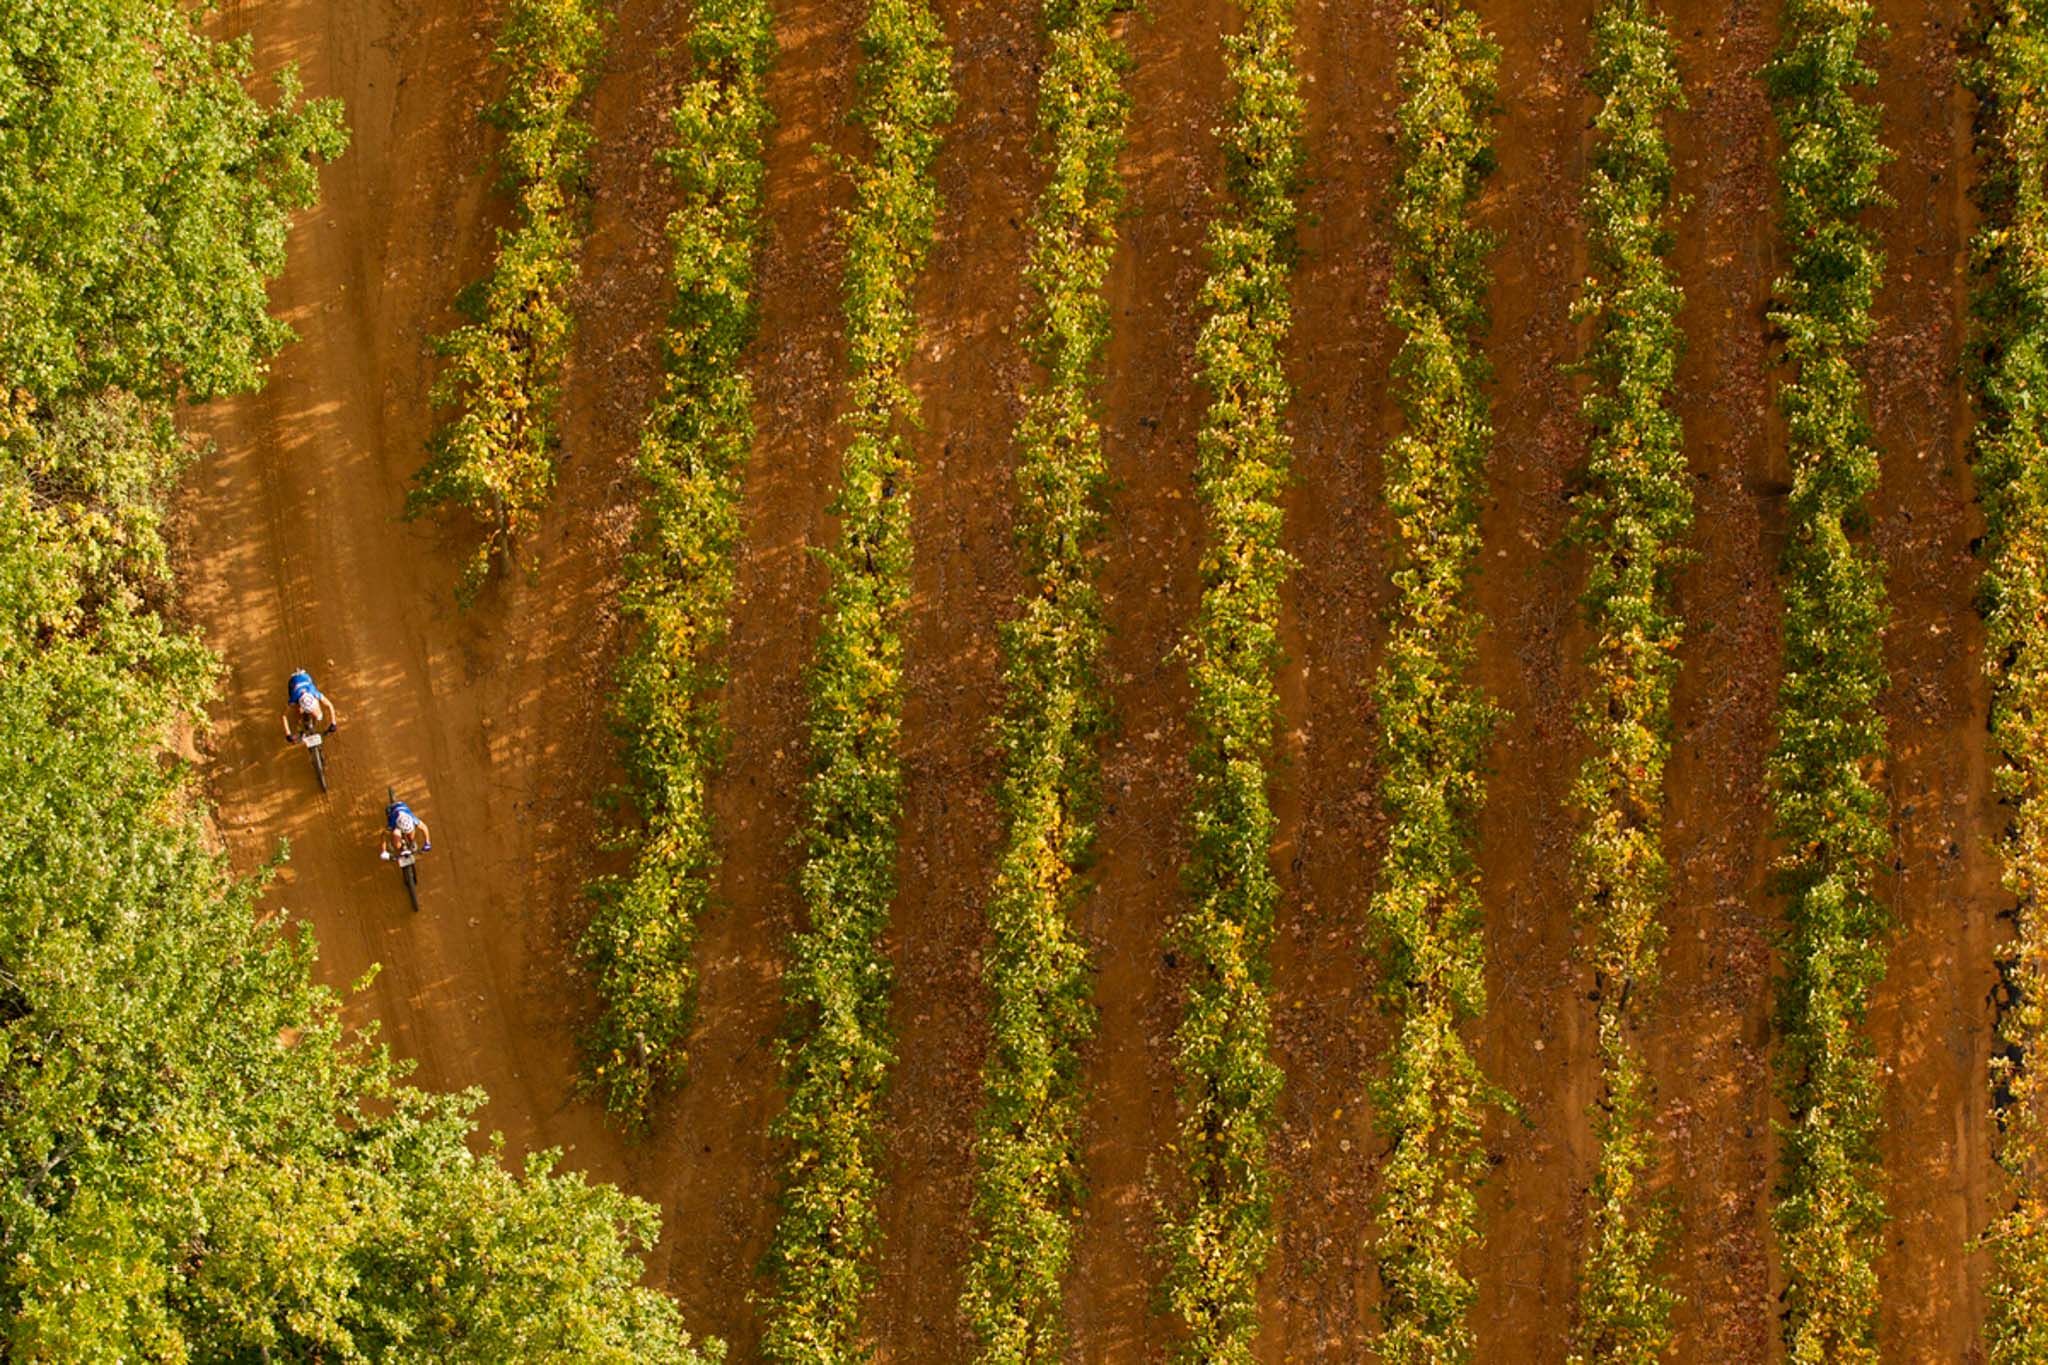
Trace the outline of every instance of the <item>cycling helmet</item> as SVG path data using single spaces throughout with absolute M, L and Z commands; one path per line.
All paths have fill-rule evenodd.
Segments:
M 416 817 L 408 810 L 402 808 L 394 815 L 394 828 L 400 835 L 410 835 L 416 827 L 417 823 Z
M 309 718 L 317 718 L 320 712 L 320 700 L 318 692 L 307 690 L 300 695 L 297 702 L 300 711 Z

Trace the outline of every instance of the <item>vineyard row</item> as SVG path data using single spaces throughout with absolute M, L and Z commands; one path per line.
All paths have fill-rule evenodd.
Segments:
M 1764 74 L 1781 135 L 1779 230 L 1788 262 L 1769 319 L 1782 336 L 1789 373 L 1779 392 L 1792 471 L 1781 573 L 1784 649 L 1776 741 L 1768 763 L 1774 832 L 1784 852 L 1774 877 L 1786 904 L 1775 1060 L 1786 1114 L 1774 1221 L 1786 1280 L 1785 1343 L 1790 1360 L 1875 1361 L 1878 1238 L 1885 1210 L 1878 1178 L 1876 1062 L 1859 1032 L 1873 986 L 1883 973 L 1887 917 L 1872 884 L 1889 844 L 1887 799 L 1876 778 L 1886 743 L 1878 699 L 1884 687 L 1882 566 L 1875 552 L 1854 538 L 1879 470 L 1854 357 L 1868 343 L 1881 258 L 1860 215 L 1884 201 L 1877 179 L 1888 154 L 1877 139 L 1881 109 L 1854 96 L 1875 77 L 1860 53 L 1876 24 L 1865 0 L 1789 0 L 1781 18 L 1782 42 Z
M 431 396 L 438 407 L 455 407 L 456 415 L 436 431 L 405 506 L 409 516 L 449 503 L 464 508 L 484 524 L 485 534 L 462 573 L 457 590 L 468 601 L 480 590 L 498 556 L 532 531 L 553 487 L 560 379 L 574 322 L 566 296 L 579 271 L 589 125 L 576 113 L 603 47 L 605 12 L 596 0 L 511 0 L 492 56 L 507 72 L 507 91 L 484 115 L 504 135 L 497 157 L 501 184 L 514 198 L 515 224 L 498 232 L 497 255 L 489 274 L 457 296 L 465 322 L 435 342 L 447 362 Z
M 1017 433 L 1017 548 L 1028 585 L 1003 635 L 1005 706 L 999 732 L 1005 837 L 987 908 L 989 946 L 984 972 L 992 1003 L 974 1200 L 980 1235 L 966 1273 L 961 1310 L 980 1341 L 983 1361 L 1046 1365 L 1066 1359 L 1061 1324 L 1062 1282 L 1071 1260 L 1079 1197 L 1079 1049 L 1093 1032 L 1086 954 L 1071 917 L 1092 840 L 1100 764 L 1094 745 L 1107 720 L 1098 685 L 1104 628 L 1095 572 L 1105 471 L 1094 398 L 1111 321 L 1103 287 L 1115 246 L 1120 193 L 1115 169 L 1127 122 L 1123 50 L 1110 29 L 1116 0 L 1049 0 L 1042 13 L 1047 49 L 1038 113 L 1047 181 L 1038 201 L 1027 278 L 1039 309 L 1025 346 L 1040 368 Z
M 918 406 L 903 373 L 917 330 L 911 290 L 929 251 L 938 205 L 931 167 L 953 107 L 949 45 L 936 16 L 922 0 L 871 0 L 861 32 L 861 95 L 853 117 L 870 137 L 869 157 L 849 166 L 855 199 L 843 222 L 849 435 L 834 512 L 842 535 L 827 557 L 830 580 L 809 678 L 808 740 L 812 770 L 805 789 L 799 891 L 809 923 L 795 938 L 783 982 L 793 1029 L 784 1053 L 787 1103 L 774 1132 L 789 1145 L 782 1202 L 769 1259 L 776 1286 L 767 1308 L 761 1351 L 771 1360 L 795 1363 L 852 1359 L 858 1354 L 859 1312 L 876 1240 L 878 1099 L 894 1056 L 887 1021 L 892 972 L 879 943 L 894 895 L 902 780 L 899 743 L 904 695 L 900 617 L 911 586 L 910 497 L 914 468 L 905 432 Z
M 1673 605 L 1673 577 L 1693 515 L 1681 426 L 1671 406 L 1679 347 L 1680 292 L 1669 264 L 1672 166 L 1663 117 L 1683 102 L 1670 35 L 1646 0 L 1609 0 L 1593 21 L 1590 84 L 1599 102 L 1585 204 L 1591 269 L 1577 312 L 1593 329 L 1582 369 L 1593 381 L 1582 410 L 1590 435 L 1586 488 L 1576 502 L 1571 538 L 1586 549 L 1589 566 L 1582 602 L 1596 638 L 1587 660 L 1591 684 L 1581 717 L 1587 753 L 1572 796 L 1582 821 L 1574 855 L 1579 917 L 1591 928 L 1601 1086 L 1596 1117 L 1599 1153 L 1588 1204 L 1573 1365 L 1655 1365 L 1666 1356 L 1674 1297 L 1659 1274 L 1671 1220 L 1648 1196 L 1652 1157 L 1644 1127 L 1651 1107 L 1651 1081 L 1627 1028 L 1654 983 L 1668 880 L 1663 848 L 1664 776 L 1671 743 L 1671 699 L 1683 626 Z
M 614 714 L 640 820 L 630 875 L 601 883 L 581 950 L 605 1008 L 588 1041 L 590 1077 L 612 1113 L 631 1123 L 643 1122 L 651 1098 L 684 1077 L 694 984 L 691 951 L 717 863 L 706 790 L 721 753 L 714 689 L 722 680 L 740 525 L 740 496 L 753 436 L 753 389 L 740 357 L 756 323 L 755 285 L 768 113 L 763 86 L 776 51 L 769 0 L 698 0 L 689 48 L 695 71 L 671 114 L 672 145 L 660 155 L 682 199 L 667 225 L 676 295 L 663 345 L 667 379 L 645 419 L 639 455 L 644 523 L 639 551 L 629 562 L 623 600 L 635 638 L 620 667 Z
M 1394 1365 L 1426 1365 L 1469 1358 L 1472 1345 L 1467 1313 L 1475 1292 L 1463 1256 L 1478 1235 L 1475 1184 L 1484 1167 L 1479 1114 L 1491 1091 L 1460 1030 L 1485 1012 L 1484 939 L 1472 841 L 1483 794 L 1481 766 L 1493 710 L 1469 680 L 1478 623 L 1467 599 L 1479 549 L 1478 510 L 1492 438 L 1478 339 L 1485 329 L 1490 235 L 1472 225 L 1474 203 L 1493 162 L 1491 131 L 1499 51 L 1461 4 L 1418 0 L 1409 9 L 1400 69 L 1404 100 L 1397 114 L 1394 277 L 1386 312 L 1402 339 L 1391 376 L 1406 428 L 1385 450 L 1383 486 L 1396 531 L 1395 608 L 1384 662 L 1375 680 L 1387 849 L 1369 917 L 1381 947 L 1383 1001 L 1394 1022 L 1386 1073 L 1372 1088 L 1378 1124 L 1389 1146 L 1381 1173 L 1376 1254 L 1382 1287 L 1380 1354 Z
M 1181 1103 L 1179 1154 L 1185 1177 L 1183 1204 L 1167 1221 L 1167 1301 L 1182 1325 L 1181 1360 L 1248 1363 L 1258 1320 L 1257 1280 L 1273 1243 L 1268 1143 L 1282 1074 L 1271 1056 L 1272 1021 L 1267 954 L 1280 892 L 1271 864 L 1276 823 L 1266 790 L 1277 722 L 1280 596 L 1292 562 L 1280 544 L 1291 447 L 1286 421 L 1290 395 L 1285 369 L 1292 314 L 1290 288 L 1304 109 L 1293 57 L 1292 0 L 1245 0 L 1240 31 L 1226 39 L 1231 93 L 1223 138 L 1230 198 L 1207 232 L 1210 271 L 1200 296 L 1207 315 L 1196 345 L 1196 360 L 1211 401 L 1197 440 L 1195 484 L 1205 517 L 1201 603 L 1189 645 L 1194 735 L 1188 906 L 1173 934 L 1188 960 L 1188 984 L 1176 1044 Z
M 2024 0 L 2004 0 L 1989 7 L 1968 77 L 1979 98 L 1978 145 L 1983 174 L 1977 192 L 1984 219 L 1974 244 L 1977 367 L 1972 377 L 1980 418 L 1972 457 L 1986 524 L 1986 567 L 1980 605 L 1988 628 L 1983 660 L 1993 686 L 1991 727 L 2003 763 L 1996 781 L 2011 818 L 2004 841 L 2005 883 L 2017 900 L 2014 937 L 2001 955 L 1999 1036 L 1991 1067 L 1992 1100 L 1999 1131 L 1996 1157 L 2011 1181 L 2005 1206 L 1984 1237 L 1995 1257 L 1986 1339 L 1993 1365 L 2041 1365 L 2048 1360 L 2048 1119 L 2040 1057 L 2048 1042 L 2048 922 L 2039 898 L 2048 886 L 2048 559 L 2048 419 L 2037 396 L 2048 392 L 2048 17 Z

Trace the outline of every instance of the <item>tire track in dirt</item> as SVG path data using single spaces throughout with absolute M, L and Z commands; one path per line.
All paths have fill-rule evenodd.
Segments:
M 877 1280 L 867 1308 L 868 1331 L 887 1361 L 969 1360 L 975 1343 L 958 1311 L 962 1269 L 970 1256 L 973 1144 L 987 1034 L 981 970 L 985 904 L 1001 839 L 992 726 L 1001 694 L 997 622 L 1013 615 L 1019 580 L 1012 543 L 1016 428 L 1029 369 L 1021 347 L 1027 313 L 1027 220 L 1042 177 L 1031 157 L 1041 45 L 1037 4 L 995 5 L 968 0 L 939 7 L 953 46 L 959 106 L 934 169 L 942 199 L 936 239 L 920 285 L 921 348 L 908 373 L 923 406 L 913 501 L 914 590 L 906 622 L 905 793 L 897 899 L 889 937 L 896 978 L 892 1015 L 898 1058 L 884 1106 L 886 1186 L 880 1200 L 882 1238 Z
M 1967 1245 L 1986 1224 L 2001 1181 L 1992 1160 L 1987 1072 L 1998 911 L 2008 904 L 1993 843 L 1998 827 L 1985 722 L 1990 696 L 1982 670 L 1984 631 L 1972 604 L 1981 568 L 1970 541 L 1983 530 L 1965 460 L 1972 414 L 1958 380 L 1968 296 L 1966 245 L 1975 221 L 1967 200 L 1972 102 L 1957 80 L 1955 42 L 1968 8 L 1956 0 L 1910 4 L 1886 0 L 1877 7 L 1891 34 L 1874 59 L 1886 112 L 1885 140 L 1898 153 L 1883 182 L 1897 205 L 1873 216 L 1888 258 L 1866 370 L 1882 470 L 1873 505 L 1874 541 L 1884 554 L 1892 620 L 1885 643 L 1892 684 L 1883 702 L 1890 730 L 1889 778 L 1896 872 L 1885 892 L 1897 923 L 1886 980 L 1874 991 L 1869 1031 L 1882 1065 L 1883 1155 L 1890 1218 L 1878 1267 L 1882 1292 L 1879 1345 L 1887 1360 L 1978 1359 L 1987 1260 Z
M 1366 910 L 1385 843 L 1377 802 L 1376 720 L 1370 690 L 1383 650 L 1391 594 L 1385 546 L 1393 533 L 1381 499 L 1381 450 L 1400 422 L 1384 381 L 1399 338 L 1383 317 L 1392 264 L 1387 199 L 1396 163 L 1388 133 L 1399 93 L 1395 67 L 1403 7 L 1382 0 L 1370 5 L 1303 3 L 1297 11 L 1306 103 L 1307 171 L 1296 276 L 1292 371 L 1296 477 L 1286 505 L 1287 548 L 1298 560 L 1285 598 L 1282 755 L 1275 795 L 1283 894 L 1273 950 L 1276 1054 L 1285 1074 L 1273 1151 L 1280 1180 L 1274 1206 L 1280 1240 L 1266 1282 L 1258 1354 L 1265 1361 L 1355 1360 L 1376 1328 L 1377 1279 L 1370 1248 L 1377 1151 L 1366 1087 L 1380 1069 L 1388 1035 L 1377 1003 Z
M 1235 9 L 1223 0 L 1161 0 L 1125 21 L 1132 116 L 1120 170 L 1127 197 L 1121 243 L 1106 286 L 1112 321 L 1102 394 L 1103 447 L 1111 484 L 1101 585 L 1110 634 L 1103 671 L 1118 729 L 1106 742 L 1095 890 L 1077 912 L 1096 967 L 1097 1036 L 1083 1063 L 1082 1171 L 1087 1191 L 1066 1298 L 1069 1323 L 1089 1358 L 1129 1362 L 1164 1359 L 1169 1332 L 1152 1307 L 1161 1272 L 1157 1214 L 1175 1166 L 1170 1146 L 1176 1139 L 1173 1036 L 1182 1004 L 1181 977 L 1164 937 L 1184 906 L 1189 743 L 1186 662 L 1177 652 L 1198 606 L 1199 507 L 1192 494 L 1195 439 L 1205 402 L 1194 379 L 1193 346 L 1201 320 L 1196 298 L 1208 264 L 1201 244 L 1223 180 L 1215 129 L 1222 117 L 1225 75 L 1221 34 L 1235 25 Z

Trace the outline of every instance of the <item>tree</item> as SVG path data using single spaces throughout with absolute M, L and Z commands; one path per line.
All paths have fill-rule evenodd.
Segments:
M 10 3 L 0 10 L 0 394 L 25 389 L 45 402 L 114 385 L 148 398 L 205 397 L 259 386 L 267 361 L 292 334 L 267 312 L 266 282 L 283 268 L 289 214 L 316 201 L 318 165 L 340 154 L 347 139 L 337 100 L 303 101 L 294 70 L 279 73 L 276 102 L 266 108 L 244 90 L 253 65 L 248 40 L 217 41 L 200 30 L 207 8 L 169 0 L 69 0 L 65 3 Z

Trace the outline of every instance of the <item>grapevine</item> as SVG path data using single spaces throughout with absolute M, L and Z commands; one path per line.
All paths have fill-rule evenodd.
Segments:
M 1374 1086 L 1379 1126 L 1389 1143 L 1379 1200 L 1381 1230 L 1376 1247 L 1384 1324 L 1377 1351 L 1396 1365 L 1468 1360 L 1473 1346 L 1466 1315 L 1474 1294 L 1461 1254 L 1478 1237 L 1475 1184 L 1483 1168 L 1478 1111 L 1489 1090 L 1459 1028 L 1484 1013 L 1484 945 L 1472 841 L 1483 794 L 1480 766 L 1493 710 L 1469 680 L 1477 621 L 1466 600 L 1479 549 L 1478 504 L 1492 437 L 1477 339 L 1485 327 L 1488 235 L 1471 224 L 1472 207 L 1492 163 L 1491 130 L 1498 52 L 1472 13 L 1449 0 L 1411 5 L 1401 63 L 1394 279 L 1387 313 L 1402 336 L 1392 378 L 1407 428 L 1385 452 L 1386 500 L 1397 532 L 1396 605 L 1387 655 L 1376 682 L 1384 770 L 1379 790 L 1390 833 L 1380 887 L 1370 911 L 1382 948 L 1383 1002 L 1395 1020 L 1388 1075 Z
M 763 87 L 776 50 L 768 0 L 699 0 L 690 45 L 697 75 L 683 90 L 671 117 L 673 142 L 660 158 L 679 183 L 683 202 L 667 224 L 676 296 L 664 345 L 667 379 L 644 423 L 638 465 L 646 483 L 641 551 L 629 562 L 623 599 L 638 634 L 621 664 L 614 711 L 644 828 L 637 835 L 632 873 L 597 887 L 598 908 L 581 946 L 606 1007 L 588 1043 L 591 1077 L 612 1112 L 631 1123 L 643 1120 L 651 1095 L 684 1075 L 693 986 L 691 948 L 716 865 L 706 787 L 720 757 L 715 703 L 733 594 L 741 486 L 753 434 L 752 387 L 739 359 L 754 330 L 765 134 L 770 120 Z
M 1587 547 L 1591 567 L 1583 604 L 1597 637 L 1588 659 L 1594 682 L 1581 724 L 1591 748 L 1573 793 L 1583 822 L 1575 852 L 1580 917 L 1592 926 L 1602 1093 L 1595 1116 L 1600 1148 L 1589 1208 L 1573 1365 L 1653 1365 L 1665 1357 L 1674 1297 L 1655 1269 L 1670 1228 L 1644 1192 L 1653 1156 L 1645 1132 L 1649 1082 L 1627 1027 L 1656 974 L 1668 877 L 1662 850 L 1663 781 L 1671 743 L 1671 696 L 1682 629 L 1673 607 L 1671 580 L 1693 512 L 1681 427 L 1670 403 L 1680 342 L 1677 315 L 1683 298 L 1668 262 L 1672 167 L 1663 116 L 1683 103 L 1669 32 L 1645 0 L 1611 0 L 1594 19 L 1591 87 L 1600 100 L 1586 202 L 1592 267 L 1578 311 L 1594 328 L 1583 369 L 1594 379 L 1583 410 L 1592 435 L 1588 487 L 1577 503 L 1572 538 Z
M 431 394 L 435 406 L 456 408 L 456 415 L 436 431 L 405 504 L 408 517 L 451 502 L 482 520 L 486 532 L 459 577 L 458 594 L 467 602 L 481 589 L 498 554 L 532 532 L 553 487 L 561 375 L 573 326 L 567 295 L 578 273 L 589 127 L 576 110 L 594 79 L 605 13 L 596 0 L 511 0 L 492 58 L 508 72 L 507 92 L 484 116 L 505 135 L 497 157 L 501 183 L 514 199 L 515 224 L 498 232 L 498 254 L 490 272 L 457 299 L 467 321 L 434 343 L 448 363 Z
M 789 1143 L 782 1207 L 769 1258 L 776 1282 L 761 1347 L 766 1358 L 787 1363 L 862 1360 L 857 1316 L 877 1236 L 877 1101 L 894 1055 L 886 1024 L 892 976 L 878 941 L 893 899 L 901 796 L 900 734 L 904 696 L 899 618 L 909 592 L 911 455 L 903 430 L 917 409 L 903 370 L 917 332 L 911 292 L 929 249 L 939 201 L 931 167 L 954 106 L 948 43 L 933 11 L 921 0 L 872 0 L 862 32 L 861 96 L 855 117 L 871 136 L 871 156 L 853 168 L 855 201 L 843 220 L 846 249 L 843 297 L 850 362 L 850 436 L 833 511 L 841 521 L 841 539 L 828 556 L 830 581 L 816 654 L 809 670 L 811 773 L 806 789 L 799 891 L 809 916 L 784 978 L 794 1028 L 784 1056 L 788 1103 L 775 1131 Z
M 2037 394 L 2048 393 L 2048 157 L 2048 19 L 2026 0 L 2003 0 L 1991 6 L 1968 75 L 1980 101 L 1978 147 L 1983 173 L 1977 193 L 1984 220 L 1973 245 L 1978 364 L 1972 379 L 1980 415 L 1972 456 L 1987 527 L 1981 603 L 1988 629 L 1984 661 L 1993 686 L 1991 728 L 2003 762 L 1996 781 L 2012 817 L 2003 845 L 2006 886 L 2017 899 L 2015 934 L 2000 958 L 2002 1004 L 1990 1080 L 1998 1131 L 1996 1155 L 2009 1180 L 2006 1205 L 1984 1236 L 1996 1261 L 1984 1337 L 1992 1365 L 2040 1365 L 2048 1360 L 2048 1141 L 2039 1058 L 2048 1041 L 2048 926 L 2037 897 L 2048 881 L 2048 802 L 2042 765 L 2048 754 L 2048 502 L 2048 434 Z
M 1776 283 L 1772 324 L 1782 332 L 1791 373 L 1780 392 L 1792 471 L 1781 576 L 1785 641 L 1778 738 L 1768 763 L 1775 834 L 1785 852 L 1774 875 L 1787 915 L 1778 996 L 1778 1079 L 1786 1112 L 1776 1224 L 1787 1287 L 1783 1331 L 1793 1361 L 1875 1361 L 1876 1263 L 1884 1202 L 1878 1183 L 1876 1065 L 1858 1030 L 1883 967 L 1887 917 L 1871 886 L 1889 845 L 1887 800 L 1876 778 L 1886 742 L 1877 700 L 1886 682 L 1880 639 L 1886 616 L 1880 562 L 1856 538 L 1878 470 L 1854 356 L 1867 344 L 1881 257 L 1858 218 L 1885 200 L 1877 180 L 1888 154 L 1877 139 L 1881 110 L 1852 93 L 1875 78 L 1858 51 L 1879 34 L 1867 0 L 1790 0 L 1783 13 L 1781 47 L 1763 74 L 1781 129 L 1780 228 L 1790 267 Z
M 1099 765 L 1093 743 L 1106 721 L 1097 677 L 1104 631 L 1092 557 L 1101 535 L 1102 448 L 1093 401 L 1110 322 L 1103 288 L 1115 242 L 1119 190 L 1115 165 L 1127 119 L 1122 48 L 1110 31 L 1114 0 L 1050 0 L 1043 15 L 1049 50 L 1041 85 L 1039 120 L 1050 177 L 1039 199 L 1028 277 L 1041 306 L 1028 347 L 1041 368 L 1018 432 L 1019 547 L 1031 585 L 1004 634 L 1006 707 L 1000 729 L 1006 838 L 989 905 L 990 950 L 985 972 L 993 1003 L 975 1201 L 981 1231 L 961 1301 L 987 1362 L 1053 1362 L 1063 1359 L 1059 1317 L 1062 1277 L 1071 1260 L 1078 1189 L 1078 1049 L 1092 1031 L 1085 954 L 1069 917 L 1092 840 Z

